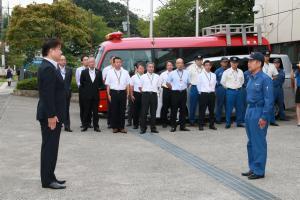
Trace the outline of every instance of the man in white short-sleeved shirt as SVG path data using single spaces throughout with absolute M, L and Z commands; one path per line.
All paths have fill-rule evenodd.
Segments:
M 160 82 L 159 75 L 155 74 L 154 71 L 154 63 L 150 62 L 151 63 L 147 63 L 147 73 L 141 76 L 141 82 L 140 89 L 142 92 L 142 108 L 141 115 L 140 130 L 140 134 L 144 134 L 146 132 L 147 128 L 146 121 L 149 108 L 150 108 L 150 128 L 152 133 L 158 133 L 157 129 L 156 128 L 156 113 L 158 101 L 158 94 L 160 86 Z
M 132 102 L 133 109 L 132 110 L 133 125 L 133 129 L 138 129 L 139 125 L 141 112 L 142 104 L 142 94 L 140 89 L 141 85 L 141 77 L 144 73 L 145 68 L 143 64 L 142 63 L 138 63 L 136 66 L 136 74 L 131 77 L 130 90 L 130 94 L 131 98 L 130 99 Z
M 118 57 L 114 57 L 113 62 L 114 68 L 108 71 L 106 79 L 105 84 L 107 87 L 107 92 L 108 100 L 110 101 L 111 111 L 111 126 L 113 130 L 113 133 L 117 133 L 119 132 L 123 133 L 127 133 L 127 130 L 123 127 L 125 127 L 125 114 L 127 99 L 127 97 L 129 94 L 130 77 L 128 71 L 127 71 L 121 67 L 122 65 L 122 59 Z

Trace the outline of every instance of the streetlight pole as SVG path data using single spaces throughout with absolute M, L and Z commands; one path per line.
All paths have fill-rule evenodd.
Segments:
M 153 0 L 150 0 L 150 22 L 149 37 L 152 38 L 153 38 Z
M 127 30 L 128 36 L 129 38 L 131 33 L 130 32 L 130 17 L 129 4 L 129 0 L 127 0 Z
M 195 33 L 196 37 L 199 37 L 199 0 L 196 0 L 196 28 Z

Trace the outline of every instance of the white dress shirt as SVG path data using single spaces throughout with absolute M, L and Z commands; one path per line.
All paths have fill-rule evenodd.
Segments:
M 199 74 L 203 71 L 203 67 L 201 65 L 200 67 L 195 63 L 191 65 L 190 65 L 188 69 L 190 78 L 190 83 L 193 85 L 197 85 L 199 80 Z
M 131 77 L 131 81 L 130 85 L 133 86 L 134 90 L 134 92 L 139 92 L 139 93 L 141 92 L 139 88 L 141 87 L 141 75 L 137 73 Z
M 182 91 L 182 90 L 186 90 L 190 83 L 189 76 L 189 74 L 187 70 L 180 70 L 176 69 L 171 72 L 168 78 L 167 83 L 171 84 L 172 88 L 173 91 L 177 90 Z
M 130 83 L 131 82 L 130 77 L 128 71 L 122 68 L 118 70 L 117 70 L 113 68 L 108 71 L 106 79 L 105 84 L 111 88 L 109 89 L 116 90 L 125 90 L 126 88 Z
M 63 79 L 64 80 L 65 80 L 65 76 L 66 72 L 65 66 L 59 66 L 61 75 L 62 75 Z
M 105 82 L 107 75 L 107 74 L 109 70 L 113 68 L 112 65 L 110 65 L 106 67 L 102 70 L 102 77 Z
M 55 61 L 46 57 L 43 57 L 43 59 L 47 60 L 49 62 L 57 69 L 58 69 L 58 63 Z
M 164 71 L 162 74 L 161 72 L 160 79 L 160 86 L 167 88 L 167 85 L 166 84 L 169 76 L 172 71 L 169 71 L 168 70 Z
M 216 76 L 215 74 L 211 72 L 206 72 L 204 69 L 203 72 L 199 74 L 198 79 L 197 90 L 198 88 L 199 93 L 203 92 L 208 93 L 215 92 L 216 80 Z
M 76 70 L 75 75 L 76 81 L 78 88 L 80 85 L 80 80 L 81 72 L 85 69 L 87 68 L 84 66 L 80 66 L 82 67 L 78 67 Z
M 269 77 L 273 79 L 273 77 L 278 75 L 278 71 L 273 63 L 268 63 L 270 64 L 264 63 L 263 70 L 263 72 L 269 76 Z
M 93 69 L 89 69 L 89 75 L 92 81 L 93 83 L 94 81 L 96 76 L 95 69 L 91 70 Z
M 228 69 L 223 72 L 223 74 L 221 80 L 221 84 L 222 84 L 224 88 L 235 89 L 237 89 L 241 88 L 244 83 L 244 75 L 242 70 L 238 69 L 234 70 L 231 68 Z
M 154 73 L 147 73 L 141 76 L 141 84 L 140 86 L 142 90 L 142 92 L 153 92 L 158 93 L 160 85 L 159 77 L 160 76 Z

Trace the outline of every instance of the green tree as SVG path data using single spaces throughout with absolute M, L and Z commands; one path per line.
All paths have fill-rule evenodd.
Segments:
M 107 22 L 108 26 L 112 28 L 116 31 L 120 30 L 121 32 L 123 29 L 122 22 L 127 20 L 126 15 L 127 17 L 127 7 L 124 5 L 120 3 L 116 2 L 110 2 L 107 0 L 73 0 L 74 3 L 79 6 L 87 10 L 91 9 L 95 14 L 99 16 L 103 16 L 104 20 Z M 130 11 L 130 23 L 131 35 L 140 35 L 139 28 L 138 30 L 138 25 L 139 19 L 137 15 Z
M 104 35 L 111 31 L 101 17 L 95 15 L 85 10 L 66 0 L 63 0 L 51 5 L 47 4 L 31 4 L 25 8 L 18 6 L 14 8 L 10 21 L 7 34 L 7 40 L 12 51 L 17 54 L 26 54 L 26 62 L 30 62 L 36 54 L 40 51 L 42 43 L 46 38 L 57 37 L 63 41 L 63 51 L 71 64 L 75 65 L 79 55 L 83 53 L 88 53 L 104 39 Z
M 169 0 L 168 3 L 163 6 L 157 11 L 157 15 L 154 22 L 154 30 L 155 36 L 195 36 L 195 0 Z M 254 5 L 254 0 L 200 0 L 200 18 L 199 22 L 200 28 L 216 24 L 227 23 L 249 23 L 253 22 L 253 15 L 252 8 Z

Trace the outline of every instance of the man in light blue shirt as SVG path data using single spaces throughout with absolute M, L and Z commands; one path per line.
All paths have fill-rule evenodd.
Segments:
M 176 61 L 176 67 L 177 69 L 171 72 L 167 80 L 167 85 L 172 91 L 171 115 L 171 132 L 175 132 L 176 130 L 177 123 L 176 122 L 178 109 L 180 113 L 179 116 L 180 131 L 188 131 L 190 130 L 185 127 L 185 121 L 187 113 L 186 112 L 187 90 L 190 84 L 189 75 L 188 70 L 187 72 L 184 68 L 184 63 L 183 59 L 179 58 Z

